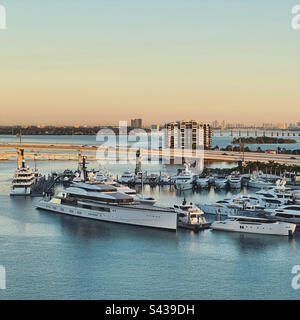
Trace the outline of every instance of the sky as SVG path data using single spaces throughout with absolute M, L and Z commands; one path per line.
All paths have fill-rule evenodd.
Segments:
M 0 0 L 0 4 L 6 8 L 7 30 L 0 30 L 0 124 L 117 124 L 119 120 L 128 120 L 132 118 L 143 118 L 146 124 L 159 123 L 182 119 L 193 119 L 206 121 L 219 120 L 248 123 L 275 122 L 300 122 L 300 30 L 291 29 L 292 8 L 299 0 L 94 0 Z

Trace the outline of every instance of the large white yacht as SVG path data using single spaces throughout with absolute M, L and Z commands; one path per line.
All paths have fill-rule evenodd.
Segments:
M 29 167 L 25 165 L 24 154 L 24 150 L 19 148 L 18 153 L 18 168 L 15 172 L 10 192 L 10 196 L 28 196 L 31 194 L 33 185 L 40 175 L 37 169 L 33 170 L 29 168 Z
M 81 183 L 80 186 L 72 187 L 66 189 L 50 200 L 41 200 L 36 206 L 37 208 L 55 212 L 79 217 L 119 223 L 173 230 L 177 230 L 177 211 L 173 208 L 143 204 L 139 201 L 136 201 L 131 195 L 116 191 L 115 187 L 106 184 L 100 185 L 96 185 Z
M 295 224 L 280 222 L 273 220 L 262 218 L 253 217 L 237 216 L 233 216 L 223 221 L 216 221 L 211 224 L 211 228 L 214 230 L 247 233 L 261 234 L 270 235 L 274 235 L 291 236 L 295 232 L 296 226 Z
M 191 164 L 185 163 L 185 167 L 183 171 L 181 171 L 178 175 L 174 177 L 175 188 L 182 191 L 184 190 L 188 190 L 193 188 L 194 176 L 194 175 L 189 168 Z

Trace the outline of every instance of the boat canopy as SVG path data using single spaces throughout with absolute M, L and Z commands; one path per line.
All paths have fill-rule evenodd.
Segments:
M 105 185 L 107 184 L 100 185 L 96 185 L 85 183 L 73 182 L 72 185 L 74 185 L 76 187 L 87 190 L 102 192 L 108 192 L 117 191 L 117 188 L 111 185 Z
M 75 187 L 69 187 L 63 192 L 61 193 L 66 193 L 77 196 L 82 197 L 86 199 L 95 199 L 104 201 L 115 202 L 132 202 L 133 200 L 134 199 L 130 196 L 126 194 L 119 192 L 114 192 L 109 194 L 98 192 L 90 191 L 83 189 Z

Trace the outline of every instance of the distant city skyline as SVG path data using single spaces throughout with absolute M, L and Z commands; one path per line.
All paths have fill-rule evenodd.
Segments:
M 295 4 L 295 0 L 277 1 L 238 1 L 233 0 L 187 1 L 177 0 L 129 1 L 79 0 L 75 4 L 72 0 L 39 2 L 34 0 L 21 1 L 13 0 L 1 0 L 8 13 L 8 28 L 0 33 L 0 57 L 1 61 L 0 94 L 0 125 L 11 124 L 40 124 L 71 125 L 75 123 L 114 125 L 120 120 L 142 118 L 144 124 L 163 123 L 180 119 L 195 119 L 211 122 L 218 118 L 231 123 L 244 122 L 298 122 L 300 95 L 299 85 L 300 61 L 300 33 L 291 28 L 291 9 Z

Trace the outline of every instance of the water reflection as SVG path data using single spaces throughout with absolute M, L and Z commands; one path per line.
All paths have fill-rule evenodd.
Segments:
M 51 215 L 51 219 L 56 221 L 61 227 L 61 232 L 68 235 L 69 237 L 83 240 L 96 239 L 101 239 L 108 240 L 113 239 L 117 241 L 121 241 L 129 238 L 133 241 L 138 241 L 142 239 L 148 241 L 150 241 L 155 244 L 160 244 L 168 242 L 177 243 L 178 239 L 178 236 L 176 232 L 150 228 L 107 222 L 89 219 L 85 219 L 43 211 L 44 210 L 38 210 L 39 214 L 44 215 Z
M 215 231 L 211 231 L 214 236 L 216 242 L 220 243 L 224 242 L 224 238 L 226 235 L 227 239 L 225 240 L 234 242 L 234 246 L 239 249 L 243 253 L 247 253 L 251 252 L 256 253 L 260 251 L 268 251 L 270 247 L 276 248 L 282 245 L 289 246 L 295 248 L 296 238 L 290 238 L 286 236 L 267 235 L 244 233 Z

